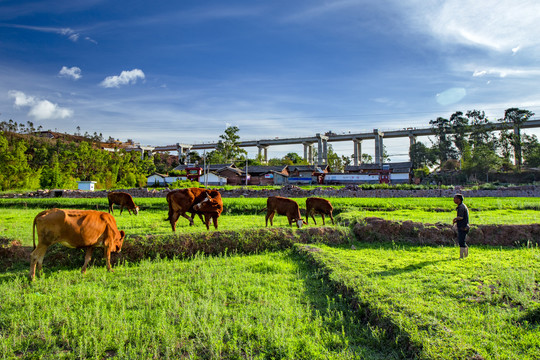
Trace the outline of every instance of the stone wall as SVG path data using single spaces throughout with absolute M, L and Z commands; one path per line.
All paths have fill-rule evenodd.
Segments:
M 532 185 L 509 187 L 503 187 L 493 190 L 471 190 L 458 188 L 452 189 L 400 190 L 383 189 L 373 190 L 363 190 L 355 185 L 349 185 L 342 189 L 326 188 L 321 187 L 311 190 L 304 190 L 296 186 L 291 185 L 287 185 L 278 190 L 260 190 L 248 189 L 220 190 L 221 196 L 227 198 L 244 197 L 248 198 L 255 197 L 283 196 L 297 198 L 316 196 L 321 197 L 372 197 L 376 198 L 429 197 L 452 197 L 455 193 L 459 192 L 463 194 L 465 198 L 472 197 L 540 197 L 540 186 Z M 102 198 L 107 197 L 107 191 L 53 190 L 39 190 L 35 192 L 15 194 L 8 194 L 1 196 L 5 198 L 32 197 L 57 197 L 80 198 Z M 134 189 L 116 190 L 114 191 L 124 191 L 130 194 L 134 197 L 165 197 L 170 190 L 159 190 L 143 188 Z

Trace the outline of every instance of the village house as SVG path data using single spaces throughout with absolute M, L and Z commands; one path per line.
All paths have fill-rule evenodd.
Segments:
M 248 166 L 247 170 L 249 178 L 248 183 L 250 185 L 281 185 L 287 183 L 288 173 L 288 165 L 282 165 L 280 166 Z M 245 174 L 246 171 L 245 166 L 242 170 Z
M 329 165 L 289 165 L 288 168 L 289 175 L 288 180 L 288 184 L 313 184 L 320 183 L 322 179 L 322 174 L 325 174 L 329 172 Z

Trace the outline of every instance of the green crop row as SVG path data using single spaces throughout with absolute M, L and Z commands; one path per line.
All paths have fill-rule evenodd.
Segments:
M 338 198 L 326 197 L 333 205 L 336 213 L 356 208 L 362 208 L 366 210 L 386 210 L 419 209 L 426 211 L 451 211 L 456 207 L 451 198 L 418 198 L 414 197 L 402 198 Z M 106 198 L 17 198 L 15 199 L 0 199 L 0 208 L 79 208 L 107 210 L 108 202 Z M 540 211 L 540 198 L 508 197 L 502 198 L 485 197 L 481 198 L 466 198 L 465 202 L 471 211 L 496 210 L 533 210 Z M 225 211 L 234 214 L 242 214 L 256 212 L 266 207 L 266 198 L 223 198 Z M 142 210 L 149 209 L 165 209 L 167 205 L 165 198 L 134 198 L 136 204 L 140 206 Z M 294 198 L 299 204 L 304 210 L 306 198 Z

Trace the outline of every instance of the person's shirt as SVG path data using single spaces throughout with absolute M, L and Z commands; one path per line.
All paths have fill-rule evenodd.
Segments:
M 456 209 L 457 211 L 457 217 L 461 217 L 463 219 L 461 220 L 457 220 L 457 225 L 458 229 L 462 229 L 466 227 L 469 223 L 469 212 L 467 207 L 464 203 L 460 203 Z

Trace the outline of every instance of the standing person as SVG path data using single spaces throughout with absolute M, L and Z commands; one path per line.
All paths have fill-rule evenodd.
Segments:
M 466 243 L 466 238 L 469 231 L 469 212 L 467 206 L 463 202 L 464 199 L 462 194 L 456 194 L 453 199 L 454 203 L 458 205 L 456 209 L 457 211 L 457 216 L 453 219 L 453 223 L 457 225 L 458 239 L 460 250 L 460 258 L 464 258 L 468 256 L 468 247 Z

